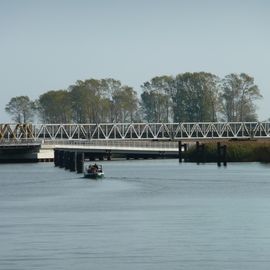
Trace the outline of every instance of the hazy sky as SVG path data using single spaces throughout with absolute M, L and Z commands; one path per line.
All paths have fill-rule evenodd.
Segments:
M 185 72 L 207 71 L 222 77 L 230 73 L 244 72 L 254 77 L 264 97 L 262 101 L 258 102 L 260 121 L 270 117 L 270 1 L 266 0 L 222 0 L 185 0 L 80 0 L 0 0 L 0 122 L 10 122 L 10 118 L 3 109 L 12 97 L 26 95 L 35 100 L 42 94 L 49 90 L 65 89 L 79 79 L 84 80 L 90 78 L 106 78 L 111 77 L 131 86 L 140 93 L 140 85 L 156 75 L 174 75 Z

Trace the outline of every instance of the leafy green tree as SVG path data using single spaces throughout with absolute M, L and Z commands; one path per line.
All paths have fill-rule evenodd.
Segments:
M 34 102 L 30 100 L 31 99 L 27 96 L 16 96 L 18 97 L 13 97 L 6 106 L 5 109 L 7 113 L 8 113 L 12 116 L 12 120 L 18 123 L 25 123 L 30 122 L 33 120 L 34 112 L 35 109 Z
M 122 86 L 121 88 L 114 91 L 112 96 L 113 100 L 114 112 L 114 121 L 117 122 L 133 122 L 134 118 L 135 115 L 138 108 L 138 101 L 137 94 L 132 87 L 126 86 Z
M 102 86 L 100 81 L 95 79 L 90 79 L 83 81 L 77 81 L 76 84 L 70 87 L 70 92 L 72 100 L 72 104 L 74 121 L 80 123 L 96 123 L 100 122 L 100 103 L 102 90 Z
M 209 122 L 210 121 L 214 122 L 220 120 L 221 103 L 220 100 L 220 78 L 217 76 L 213 74 L 209 73 L 201 73 L 203 78 L 203 83 L 205 87 L 204 92 L 204 101 L 203 105 L 207 108 L 203 110 L 207 112 L 207 117 Z
M 71 96 L 67 90 L 53 90 L 47 92 L 39 97 L 38 102 L 38 108 L 42 121 L 48 123 L 69 123 L 73 120 L 72 119 Z
M 83 81 L 77 81 L 76 84 L 69 87 L 72 100 L 73 118 L 75 122 L 82 123 L 96 123 L 110 121 L 113 117 L 113 103 L 112 98 L 113 92 L 121 87 L 121 83 L 113 79 L 103 79 L 99 80 L 95 79 L 90 79 Z
M 218 93 L 218 77 L 210 73 L 200 72 L 195 73 L 185 73 L 176 75 L 173 91 L 171 92 L 173 104 L 174 117 L 174 121 L 179 122 L 191 122 L 216 121 L 219 104 Z
M 254 82 L 254 78 L 244 73 L 239 74 L 230 74 L 225 77 L 222 81 L 222 91 L 221 95 L 222 105 L 222 112 L 224 116 L 226 121 L 234 122 L 243 121 L 256 121 L 257 119 L 256 108 L 255 101 L 261 98 L 262 96 L 258 87 Z
M 143 91 L 141 95 L 141 106 L 145 115 L 145 119 L 149 122 L 168 122 L 171 118 L 172 114 L 171 105 L 171 98 L 170 94 L 172 90 L 171 89 L 173 85 L 173 78 L 170 76 L 160 76 L 152 78 L 150 81 L 145 82 L 141 87 Z
M 114 93 L 115 93 L 120 91 L 122 86 L 120 81 L 110 78 L 106 78 L 108 79 L 101 79 L 101 84 L 102 88 L 100 104 L 101 118 L 103 122 L 113 122 L 116 116 L 115 114 L 118 108 L 114 107 L 116 106 L 113 100 Z
M 149 122 L 157 122 L 159 121 L 155 119 L 158 119 L 155 107 L 156 107 L 155 102 L 156 99 L 155 96 L 154 92 L 147 91 L 143 91 L 143 92 L 141 95 L 141 105 L 143 114 L 145 119 Z

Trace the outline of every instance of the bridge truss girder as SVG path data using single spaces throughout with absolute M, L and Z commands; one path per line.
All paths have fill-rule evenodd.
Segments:
M 6 141 L 39 140 L 99 140 L 114 140 L 125 139 L 140 140 L 171 139 L 175 140 L 192 139 L 213 139 L 254 138 L 270 138 L 270 122 L 202 122 L 200 123 L 111 123 L 89 124 L 0 124 L 0 142 Z

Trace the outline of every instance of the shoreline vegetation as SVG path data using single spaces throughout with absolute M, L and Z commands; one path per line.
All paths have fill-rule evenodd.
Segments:
M 229 141 L 225 141 L 220 143 L 227 146 L 226 161 L 229 162 L 255 162 L 270 163 L 270 141 L 265 140 L 261 141 L 253 140 L 247 140 L 243 141 L 239 140 L 233 140 Z M 208 142 L 204 144 L 204 149 L 203 153 L 198 153 L 195 145 L 191 146 L 185 154 L 185 161 L 190 162 L 217 162 L 218 158 L 217 146 L 217 142 Z

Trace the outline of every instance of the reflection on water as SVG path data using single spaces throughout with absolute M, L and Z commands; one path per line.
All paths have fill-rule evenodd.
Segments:
M 270 264 L 270 166 L 255 163 L 231 164 L 226 168 L 219 168 L 214 164 L 200 165 L 184 163 L 179 165 L 177 160 L 153 160 L 151 161 L 115 161 L 103 163 L 106 177 L 102 180 L 84 179 L 79 175 L 54 167 L 52 163 L 48 164 L 0 165 L 0 269 L 158 269 L 268 269 Z

